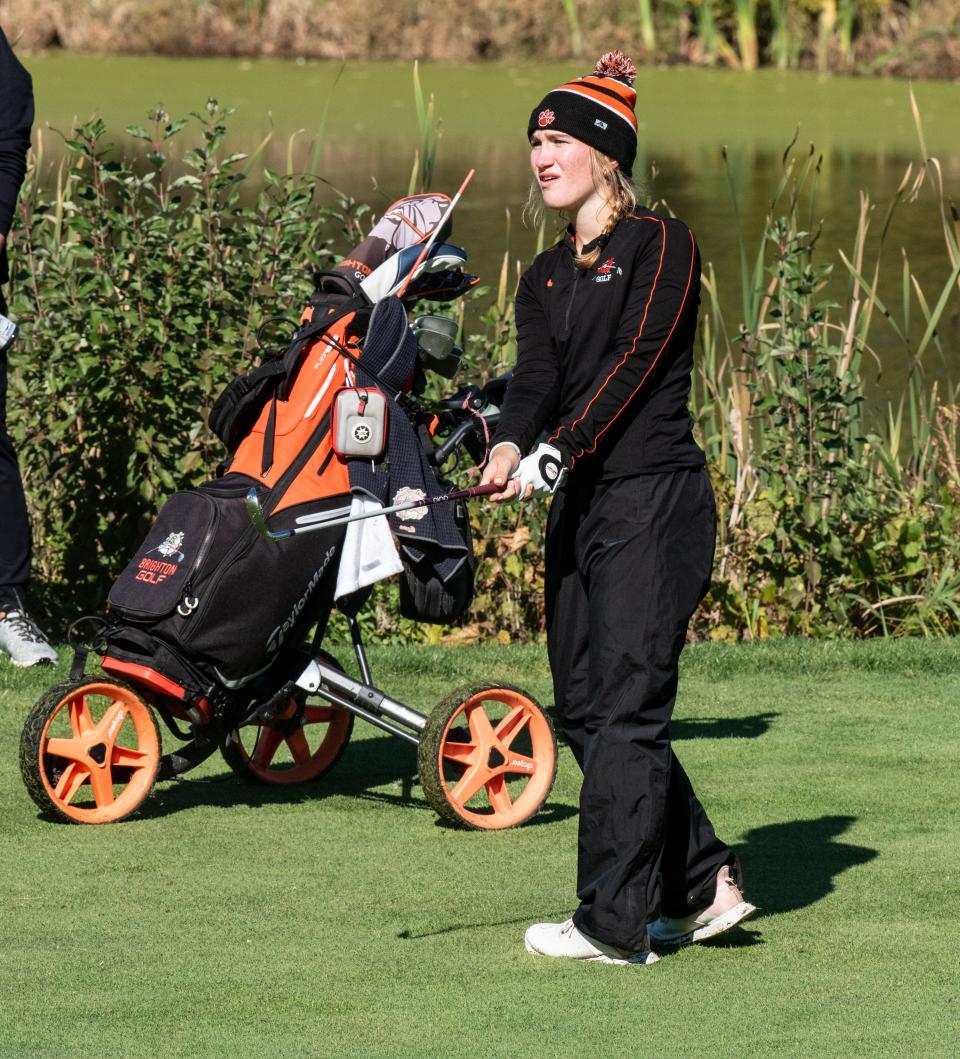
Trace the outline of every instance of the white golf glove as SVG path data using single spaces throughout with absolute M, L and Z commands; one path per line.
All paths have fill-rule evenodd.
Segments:
M 552 495 L 563 481 L 568 470 L 563 464 L 560 452 L 553 445 L 543 442 L 531 453 L 522 459 L 511 478 L 519 481 L 520 488 L 519 494 L 522 499 L 525 495 L 528 487 L 532 486 L 534 492 L 544 492 Z

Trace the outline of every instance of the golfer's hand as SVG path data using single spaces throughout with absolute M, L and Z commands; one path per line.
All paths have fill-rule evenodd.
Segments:
M 519 494 L 519 483 L 512 477 L 520 462 L 519 452 L 510 444 L 497 444 L 492 450 L 487 464 L 481 477 L 480 484 L 484 485 L 492 483 L 504 487 L 503 491 L 491 494 L 487 499 L 497 503 L 513 499 Z
M 550 444 L 543 442 L 534 451 L 519 462 L 513 476 L 519 485 L 520 495 L 525 498 L 536 492 L 543 492 L 551 496 L 562 483 L 567 473 L 560 451 Z

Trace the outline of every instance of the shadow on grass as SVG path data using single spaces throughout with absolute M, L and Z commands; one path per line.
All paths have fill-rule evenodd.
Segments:
M 555 920 L 559 921 L 565 919 L 569 914 L 569 909 L 544 913 L 543 909 L 539 909 L 536 913 L 500 920 L 487 920 L 482 922 L 453 924 L 432 930 L 415 933 L 408 929 L 397 932 L 396 937 L 401 940 L 416 940 L 463 931 L 483 929 L 515 924 L 524 924 L 528 926 L 539 919 L 547 921 Z
M 157 818 L 200 806 L 257 808 L 282 804 L 301 804 L 335 796 L 349 797 L 432 813 L 432 809 L 420 793 L 415 748 L 399 739 L 369 739 L 350 743 L 340 760 L 329 773 L 310 783 L 286 786 L 249 784 L 228 770 L 215 776 L 189 777 L 156 787 L 138 814 L 139 819 Z M 548 803 L 525 826 L 549 824 L 576 814 L 577 807 Z
M 779 712 L 768 711 L 744 717 L 716 718 L 674 718 L 670 723 L 670 736 L 672 741 L 699 739 L 755 739 L 763 736 L 770 728 L 775 718 L 780 716 Z M 557 717 L 555 707 L 550 707 L 559 746 L 570 746 Z
M 671 721 L 670 728 L 671 739 L 675 741 L 708 738 L 725 738 L 754 739 L 763 736 L 769 729 L 774 719 L 780 716 L 779 712 L 769 711 L 749 716 L 729 718 L 676 718 Z
M 758 906 L 758 911 L 744 924 L 701 944 L 713 948 L 742 948 L 765 944 L 762 933 L 751 929 L 758 920 L 808 907 L 823 899 L 836 890 L 836 878 L 851 867 L 870 862 L 880 854 L 874 849 L 836 840 L 857 821 L 855 816 L 837 815 L 807 820 L 790 821 L 762 826 L 747 832 L 742 843 L 732 847 L 745 867 L 746 898 Z M 657 947 L 658 954 L 670 956 L 681 950 L 675 947 Z
M 756 827 L 745 834 L 743 842 L 732 848 L 744 865 L 747 898 L 759 906 L 758 919 L 809 907 L 835 891 L 837 877 L 852 867 L 870 862 L 878 856 L 878 850 L 837 840 L 857 821 L 855 816 L 833 815 L 807 820 L 788 821 Z

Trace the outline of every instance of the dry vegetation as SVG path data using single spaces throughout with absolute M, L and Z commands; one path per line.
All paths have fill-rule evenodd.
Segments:
M 744 67 L 770 65 L 945 78 L 960 77 L 960 8 L 955 0 L 529 0 L 435 0 L 428 4 L 413 0 L 169 0 L 0 0 L 0 22 L 25 52 L 56 48 L 86 52 L 192 55 L 462 61 L 535 58 L 540 61 L 593 56 L 615 44 L 626 46 L 639 60 Z
M 220 0 L 206 3 L 182 0 L 7 0 L 0 4 L 0 15 L 9 35 L 22 32 L 22 48 L 32 50 L 59 46 L 77 51 L 142 52 L 181 55 L 234 55 L 321 58 L 467 60 L 536 54 L 543 59 L 562 58 L 571 53 L 570 35 L 561 4 L 547 0 L 518 4 L 503 0 L 473 0 L 469 3 L 439 0 L 426 4 L 411 0 L 351 0 L 350 4 L 308 0 Z M 596 27 L 597 42 L 608 39 L 614 25 L 608 17 Z M 591 0 L 582 6 L 599 14 L 606 5 Z

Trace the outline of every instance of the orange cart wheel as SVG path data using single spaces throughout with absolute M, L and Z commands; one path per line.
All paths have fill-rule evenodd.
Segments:
M 496 830 L 517 826 L 535 814 L 547 797 L 555 780 L 557 761 L 556 740 L 551 721 L 537 702 L 527 693 L 505 683 L 473 685 L 456 691 L 432 710 L 418 746 L 419 773 L 425 796 L 439 816 L 473 829 Z
M 161 757 L 160 734 L 152 711 L 132 688 L 113 680 L 87 678 L 55 686 L 37 702 L 26 719 L 20 742 L 20 772 L 30 795 L 43 812 L 76 823 L 100 824 L 118 822 L 133 814 L 147 798 L 155 781 Z
M 354 714 L 324 703 L 304 705 L 302 715 L 298 715 L 298 700 L 292 696 L 288 709 L 280 716 L 265 724 L 251 724 L 229 732 L 220 748 L 227 765 L 243 780 L 253 784 L 276 785 L 293 785 L 317 780 L 330 771 L 339 760 L 349 742 L 353 728 Z M 322 661 L 343 671 L 337 661 L 324 653 L 319 657 Z

